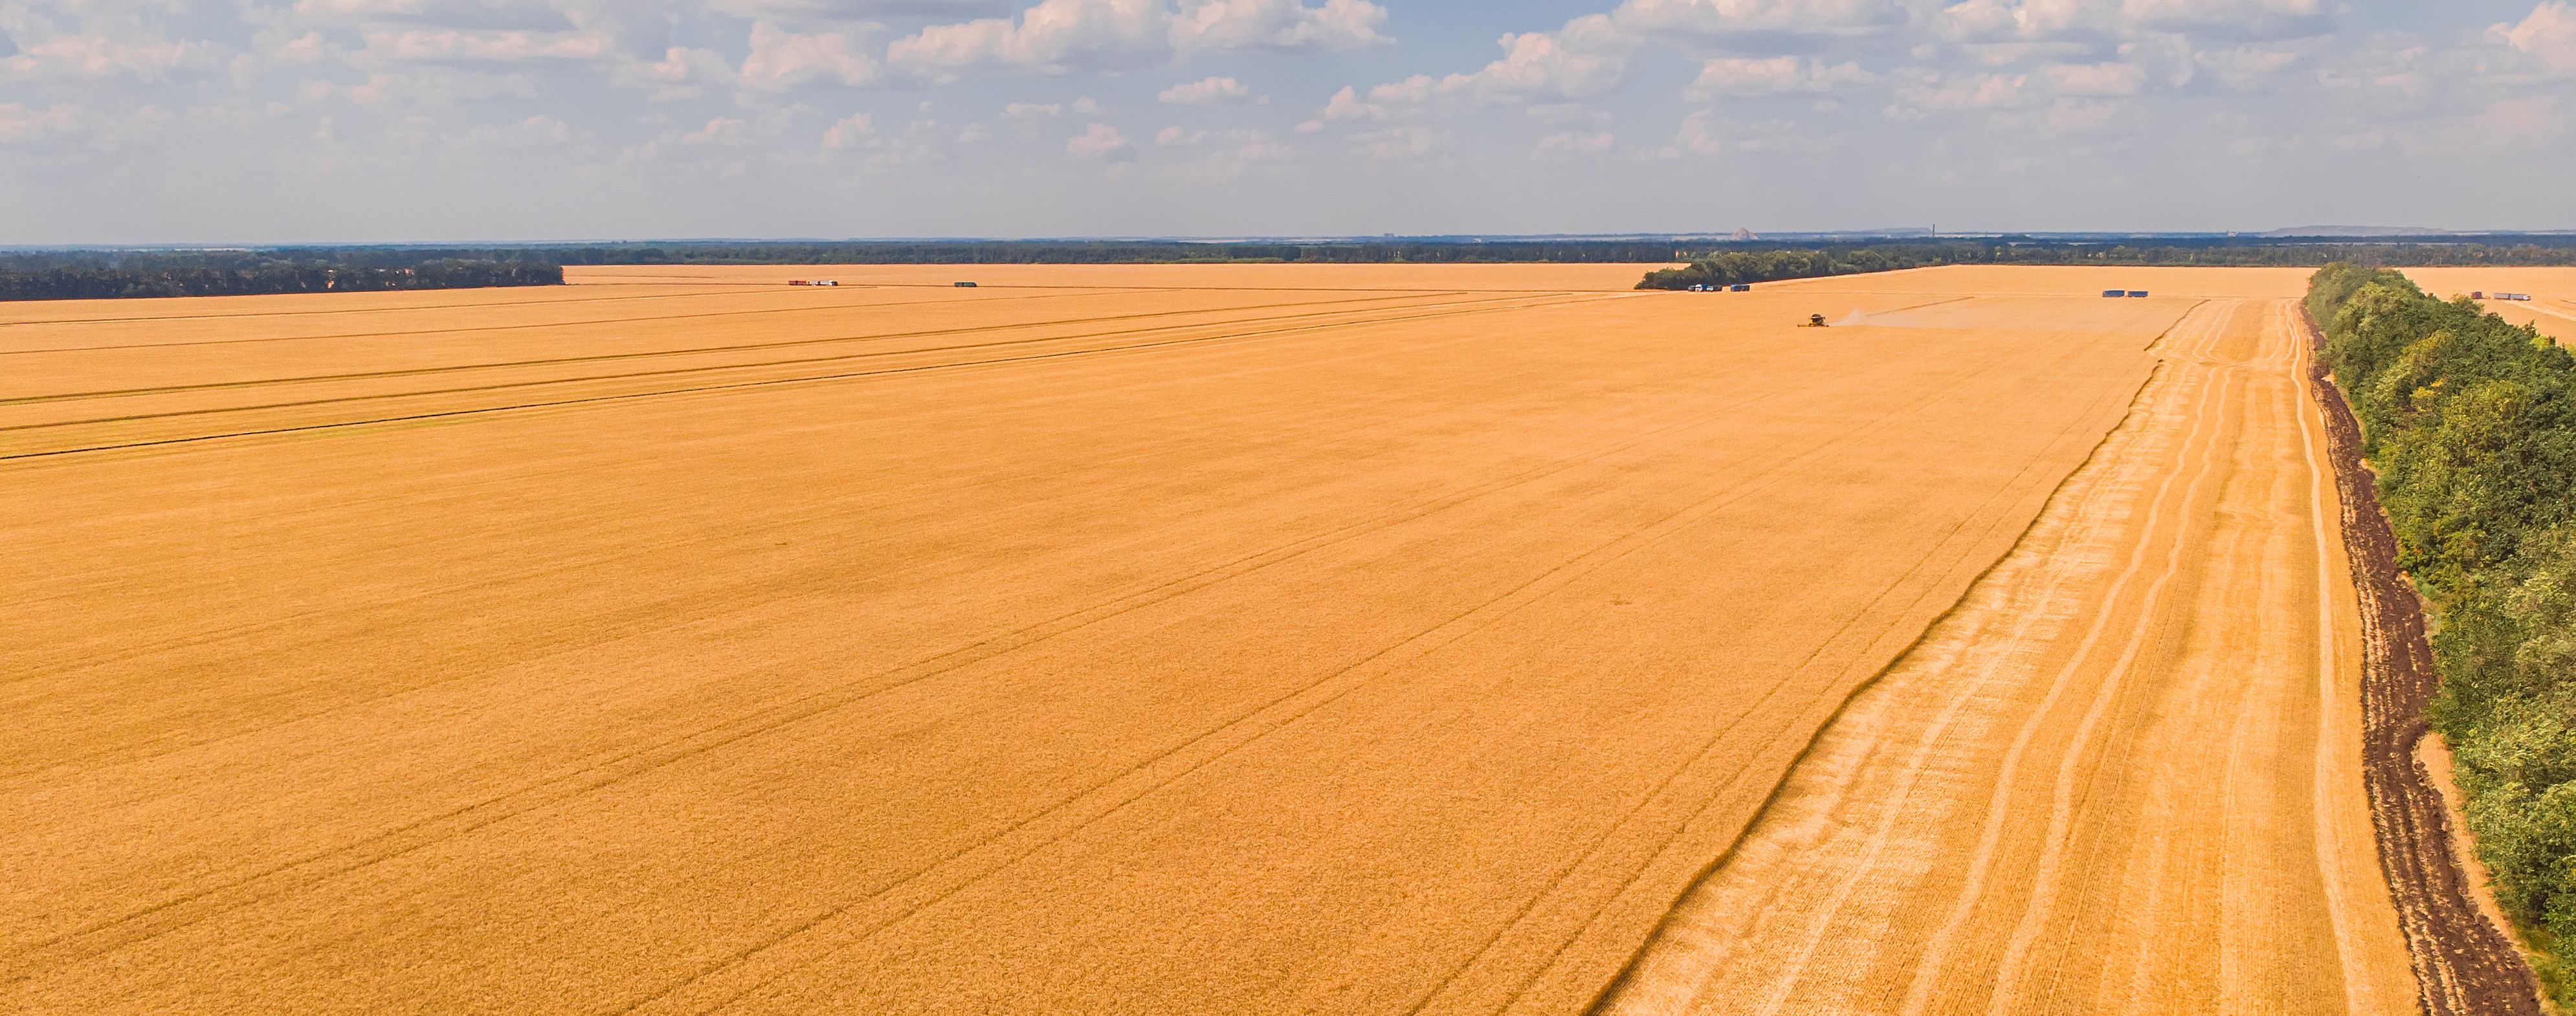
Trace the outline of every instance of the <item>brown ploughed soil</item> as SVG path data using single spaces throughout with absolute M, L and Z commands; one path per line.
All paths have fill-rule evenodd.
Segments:
M 2405 943 L 2380 872 L 2362 785 L 2361 635 L 2341 547 L 2324 430 L 2302 384 L 2303 340 L 2287 299 L 2229 300 L 2202 303 L 2158 346 L 2160 368 L 2123 425 L 2054 498 L 2011 555 L 1823 731 L 1760 820 L 1676 910 L 1599 1008 L 1606 1013 L 1808 1014 L 2403 1013 L 2416 1008 Z
M 1640 270 L 1232 267 L 978 271 L 827 290 L 589 271 L 563 289 L 60 304 L 0 307 L 1 706 L 11 735 L 0 765 L 0 1008 L 32 1012 L 1566 1012 L 1586 1005 L 1749 821 L 1820 724 L 1962 595 L 2126 413 L 2155 359 L 2145 348 L 2197 303 L 1797 287 L 1724 295 L 1624 293 Z M 1866 317 L 1853 328 L 1793 328 L 1812 312 Z M 804 267 L 778 277 L 879 277 Z
M 2416 750 L 2428 732 L 2423 712 L 2441 681 L 2427 639 L 2423 604 L 2408 578 L 2397 569 L 2394 534 L 2376 500 L 2375 478 L 2362 461 L 2361 428 L 2321 360 L 2310 359 L 2310 387 L 2323 412 L 2330 458 L 2342 497 L 2342 535 L 2358 598 L 2363 633 L 2364 773 L 2383 868 L 2411 955 L 2422 1011 L 2433 1016 L 2523 1015 L 2541 1012 L 2535 976 L 2509 937 L 2479 904 L 2471 874 L 2462 863 L 2444 792 Z M 2313 351 L 2322 351 L 2325 336 L 2302 310 L 2302 335 Z

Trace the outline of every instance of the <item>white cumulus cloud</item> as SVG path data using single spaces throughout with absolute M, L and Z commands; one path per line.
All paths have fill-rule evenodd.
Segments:
M 750 37 L 750 50 L 738 73 L 743 86 L 775 91 L 818 78 L 856 87 L 877 81 L 882 69 L 873 57 L 855 50 L 852 39 L 842 33 L 800 34 L 790 33 L 767 21 L 755 22 Z
M 2576 7 L 2562 0 L 2539 4 L 2519 25 L 2497 24 L 2490 31 L 2515 49 L 2540 57 L 2556 70 L 2576 69 Z
M 1640 35 L 1678 34 L 1711 38 L 1755 33 L 1817 35 L 1848 35 L 1903 24 L 1907 12 L 1896 0 L 1625 0 L 1609 17 L 1623 31 Z
M 1179 51 L 1271 48 L 1276 49 L 1350 49 L 1393 42 L 1377 30 L 1389 16 L 1386 9 L 1368 0 L 1328 0 L 1320 7 L 1308 8 L 1298 0 L 1186 0 L 1169 28 L 1169 42 Z
M 1088 124 L 1085 132 L 1068 140 L 1065 146 L 1067 153 L 1079 158 L 1119 161 L 1133 160 L 1136 156 L 1132 144 L 1116 127 L 1098 122 Z
M 2008 108 L 2025 104 L 2030 98 L 2028 74 L 1976 73 L 1947 76 L 1932 74 L 1898 88 L 1897 93 L 1901 101 L 1915 109 L 1940 112 Z
M 598 59 L 612 52 L 609 41 L 600 35 L 519 31 L 466 31 L 447 29 L 398 30 L 366 33 L 367 55 L 400 62 L 513 62 Z
M 1176 8 L 1169 0 L 1043 0 L 1012 18 L 989 18 L 927 27 L 890 45 L 886 62 L 934 77 L 953 75 L 958 68 L 996 66 L 1055 72 L 1081 67 L 1132 68 L 1199 51 L 1261 49 L 1349 49 L 1392 41 L 1377 31 L 1388 13 L 1370 0 L 1327 0 L 1321 7 L 1307 7 L 1299 0 L 1182 0 Z
M 856 148 L 868 141 L 875 134 L 872 115 L 865 113 L 859 113 L 834 123 L 825 133 L 823 143 L 825 148 L 833 150 L 844 150 Z
M 0 75 L 10 78 L 71 80 L 124 78 L 148 82 L 164 81 L 185 72 L 209 70 L 223 57 L 221 48 L 212 43 L 189 40 L 176 41 L 119 39 L 105 34 L 58 34 L 33 42 L 22 41 L 18 52 L 0 60 Z
M 2097 64 L 2050 64 L 2043 70 L 2052 86 L 2059 94 L 2082 96 L 2124 96 L 2138 94 L 2144 87 L 2147 77 L 2144 67 L 2116 62 Z
M 1830 92 L 1845 86 L 1867 84 L 1877 77 L 1853 62 L 1830 65 L 1813 57 L 1782 56 L 1762 59 L 1722 58 L 1707 61 L 1685 95 L 1700 100 L 1720 95 L 1751 96 Z
M 1597 15 L 1571 22 L 1563 32 L 1509 34 L 1499 40 L 1507 55 L 1472 73 L 1454 73 L 1438 78 L 1422 75 L 1372 87 L 1363 102 L 1354 88 L 1346 87 L 1332 98 L 1323 119 L 1386 119 L 1392 115 L 1417 113 L 1440 108 L 1469 108 L 1509 101 L 1581 100 L 1606 94 L 1619 84 L 1625 71 L 1625 55 L 1618 48 L 1600 43 L 1616 40 L 1607 32 L 1607 17 Z
M 1018 102 L 1007 104 L 1003 111 L 1004 118 L 1021 121 L 1033 121 L 1049 119 L 1069 114 L 1099 116 L 1102 111 L 1096 100 L 1088 96 L 1082 96 L 1069 103 L 1042 103 Z
M 952 69 L 980 65 L 1001 65 L 1056 71 L 1077 64 L 1131 55 L 1158 55 L 1168 46 L 1164 38 L 1170 15 L 1161 0 L 1044 0 L 1015 18 L 986 18 L 963 23 L 930 26 L 889 46 L 888 63 L 923 70 Z
M 1250 89 L 1233 77 L 1211 76 L 1202 80 L 1171 86 L 1158 94 L 1158 100 L 1164 103 L 1184 105 L 1215 105 L 1242 101 L 1250 97 Z
M 2315 35 L 2331 27 L 2320 0 L 2122 0 L 2116 3 L 2099 0 L 1963 0 L 1943 8 L 1936 22 L 1942 32 L 1956 41 L 1991 42 L 2131 37 L 2141 32 L 2180 32 L 2237 38 L 2282 38 Z

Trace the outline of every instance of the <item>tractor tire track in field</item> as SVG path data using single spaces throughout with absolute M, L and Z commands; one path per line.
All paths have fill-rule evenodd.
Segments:
M 0 407 L 314 384 L 446 375 L 469 372 L 660 359 L 950 335 L 964 335 L 1152 318 L 1312 305 L 1283 304 L 1217 310 L 1117 316 L 895 333 L 872 334 L 571 357 L 462 364 L 391 370 L 0 398 Z M 920 355 L 1211 328 L 1222 328 L 1370 313 L 1349 309 L 1045 336 L 812 357 L 735 362 L 674 369 L 542 379 L 522 382 L 172 411 L 0 426 L 2 432 L 214 413 L 291 407 L 548 384 L 573 383 L 724 370 L 796 365 L 904 355 Z M 1473 300 L 1450 303 L 1417 304 L 1377 311 L 1455 308 L 1502 302 L 1498 300 Z M 1357 322 L 1407 319 L 1361 318 Z
M 834 381 L 1056 360 L 1067 358 L 1302 334 L 1331 329 L 1364 327 L 1475 314 L 1621 299 L 1625 295 L 1587 295 L 1553 300 L 1365 318 L 1355 320 L 979 359 L 622 393 L 179 436 L 0 454 L 2 461 L 197 443 L 216 440 L 478 416 L 496 413 L 631 401 L 640 399 L 802 383 Z M 38 433 L 75 426 L 159 418 L 308 407 L 317 405 L 388 402 L 397 399 L 471 393 L 721 371 L 804 366 L 818 363 L 1024 345 L 1133 333 L 1111 332 L 1097 335 L 1030 339 L 919 350 L 903 350 L 518 382 L 247 406 L 1 428 Z M 1218 324 L 1181 327 L 1224 327 L 1231 323 Z
M 1336 300 L 1317 300 L 1111 315 L 1011 324 L 992 324 L 932 330 L 799 339 L 783 341 L 533 360 L 469 364 L 410 370 L 384 371 L 0 398 L 0 405 L 68 399 L 121 396 L 270 384 L 397 376 L 411 373 L 600 361 L 650 356 L 730 352 L 856 341 L 1150 319 L 1195 314 L 1220 314 L 1251 310 L 1385 302 L 1406 298 L 1397 295 Z M 158 343 L 0 350 L 0 355 L 63 354 L 241 344 L 381 338 L 412 339 L 431 336 L 550 330 L 623 324 L 645 324 L 764 315 L 830 312 L 857 313 L 918 307 L 963 307 L 957 301 L 901 301 L 881 303 L 838 303 L 788 307 L 428 329 L 406 329 Z M 1070 292 L 993 297 L 978 302 L 984 305 L 1042 299 L 1062 299 L 1101 294 Z M 1413 295 L 1430 298 L 1466 295 L 1462 293 L 1428 292 Z
M 38 318 L 0 322 L 0 328 L 25 326 L 154 323 L 177 321 L 235 321 L 259 318 L 337 316 L 395 313 L 441 313 L 456 310 L 544 307 L 573 304 L 671 299 L 703 299 L 713 296 L 749 295 L 731 287 L 705 290 L 539 300 L 522 300 L 476 303 L 438 304 L 283 311 L 247 311 L 215 314 L 132 316 L 89 318 Z M 92 349 L 154 348 L 150 346 L 73 347 L 68 350 L 29 350 L 24 352 L 84 351 Z M 412 291 L 425 295 L 438 291 Z M 261 338 L 235 341 L 269 341 Z
M 830 929 L 860 907 L 904 887 L 901 883 L 807 921 L 765 943 L 729 957 L 682 984 L 617 1011 L 621 1013 L 670 1011 L 703 1014 L 721 1011 L 796 970 L 858 944 L 1027 857 L 1305 717 L 1377 679 L 1494 624 L 1592 572 L 1665 539 L 1770 486 L 1793 478 L 1805 464 L 1878 433 L 1948 396 L 1955 387 L 1994 365 L 1990 361 L 1964 365 L 1938 387 L 1912 394 L 1908 402 L 1811 447 L 1760 474 L 1726 484 L 1715 493 L 1642 529 L 1588 550 L 1471 609 L 1207 731 L 1077 795 L 1065 799 L 969 850 L 941 861 L 942 868 L 1099 795 L 1112 796 L 1108 803 L 1090 802 L 1082 816 L 1014 847 L 1009 855 L 920 898 L 896 903 L 891 913 L 874 915 L 855 929 Z M 1724 739 L 1730 724 L 1637 800 L 1636 804 L 1531 899 L 1531 906 L 1550 895 L 1569 872 L 1589 861 L 1601 845 Z M 670 997 L 760 958 L 761 954 L 809 934 L 826 940 L 799 950 L 804 955 L 772 964 L 773 969 L 743 976 L 747 985 L 719 987 L 697 1003 Z M 1418 1014 L 1430 1007 L 1500 939 L 1518 926 L 1517 917 L 1405 1012 Z M 1793 682 L 1794 672 L 1774 684 L 1764 700 Z M 937 873 L 934 867 L 905 878 L 905 883 Z M 1220 741 L 1238 726 L 1249 731 Z
M 1864 301 L 1890 327 L 1801 332 L 1789 304 L 1561 289 L 1441 312 L 1390 308 L 1268 324 L 1213 324 L 964 352 L 627 380 L 545 377 L 712 365 L 726 354 L 585 371 L 461 363 L 639 350 L 600 326 L 414 347 L 378 339 L 173 356 L 22 357 L 53 390 L 194 386 L 115 405 L 146 413 L 288 398 L 256 377 L 351 401 L 38 434 L 55 446 L 162 437 L 167 449 L 18 460 L 6 531 L 32 579 L 6 596 L 28 635 L 0 644 L 26 741 L 0 772 L 0 814 L 20 830 L 0 911 L 0 1007 L 42 1011 L 460 1011 L 1563 1012 L 1590 1002 L 1696 874 L 1737 836 L 1812 734 L 2000 557 L 2155 369 L 2145 345 L 2186 303 L 1999 301 L 1898 321 L 1889 308 L 1973 291 Z M 283 378 L 437 365 L 463 367 L 433 382 Z M 752 317 L 678 345 L 797 340 Z M 225 432 L 354 427 L 347 438 L 221 441 Z M 1197 306 L 1200 297 L 1158 296 L 1082 312 Z M 551 382 L 485 395 L 395 389 Z M 919 310 L 885 330 L 976 320 Z M 1466 279 L 1385 303 L 1449 302 Z M 294 326 L 361 333 L 385 319 Z M 64 341 L 151 336 L 125 325 Z
M 421 819 L 362 842 L 293 860 L 283 865 L 31 944 L 17 959 L 32 960 L 92 955 L 154 937 L 220 912 L 307 888 L 337 876 L 466 833 L 650 770 L 822 714 L 864 703 L 875 696 L 1043 642 L 1163 601 L 1221 583 L 1395 526 L 1426 518 L 1495 493 L 1530 484 L 1712 420 L 1775 396 L 1754 393 L 1741 400 L 1589 451 L 1253 554 L 940 653 L 824 691 L 784 702 L 616 757 L 599 759 L 467 807 Z M 1723 488 L 1734 493 L 1745 483 L 1782 476 L 1777 469 Z M 1960 377 L 1971 375 L 1984 365 L 1962 369 Z
M 2363 461 L 2360 427 L 2323 359 L 2325 336 L 2303 308 L 2299 320 L 2315 356 L 2308 369 L 2309 389 L 2326 418 L 2328 451 L 2341 501 L 2341 531 L 2362 613 L 2364 637 L 2364 773 L 2378 849 L 2418 981 L 2420 1005 L 2428 1016 L 2536 1016 L 2540 1012 L 2535 975 L 2508 937 L 2475 905 L 2462 859 L 2456 856 L 2444 799 L 2413 748 L 2430 733 L 2423 712 L 2441 681 L 2429 647 L 2421 601 L 2408 578 L 2397 569 L 2394 533 L 2376 498 L 2375 478 Z

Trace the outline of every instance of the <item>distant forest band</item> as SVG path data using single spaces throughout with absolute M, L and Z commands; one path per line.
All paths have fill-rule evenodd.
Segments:
M 0 301 L 209 296 L 445 289 L 562 285 L 561 266 L 520 261 L 470 261 L 442 260 L 410 266 L 372 267 L 320 263 L 272 262 L 246 267 L 201 265 L 63 266 L 0 270 Z
M 1107 241 L 931 241 L 753 242 L 685 241 L 522 247 L 295 247 L 212 250 L 38 250 L 0 252 L 0 301 L 449 289 L 563 284 L 564 265 L 1079 264 L 1464 264 L 1501 263 L 1682 264 L 1648 272 L 1636 289 L 1682 290 L 1951 265 L 2314 267 L 2341 262 L 2383 267 L 2576 265 L 2576 236 L 2413 238 L 2398 242 L 2358 239 L 2168 238 L 2128 242 L 2005 237 L 1828 242 L 1640 240 L 1416 240 L 1291 242 Z

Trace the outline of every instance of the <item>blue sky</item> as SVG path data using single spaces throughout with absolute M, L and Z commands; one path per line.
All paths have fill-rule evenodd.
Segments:
M 1946 230 L 2254 230 L 2315 223 L 2541 229 L 2576 227 L 2576 0 L 2345 3 L 2305 0 L 830 0 L 0 0 L 0 244 L 520 240 L 580 238 L 1165 235 L 1211 236 L 1838 229 L 1935 224 Z

